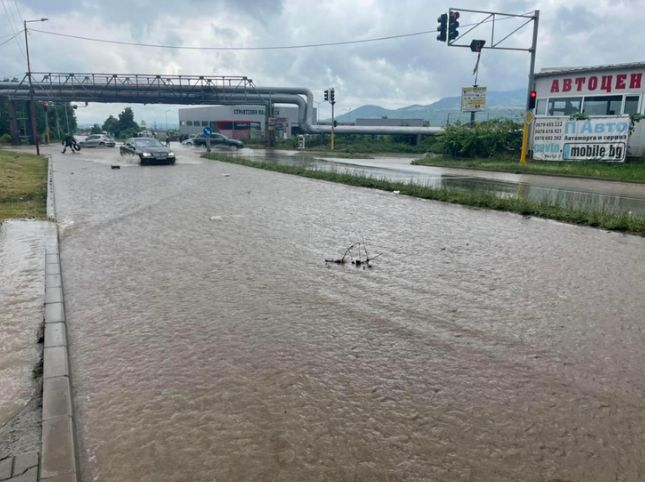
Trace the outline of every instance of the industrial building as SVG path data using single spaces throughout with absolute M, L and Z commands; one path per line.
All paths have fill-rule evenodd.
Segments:
M 298 106 L 273 106 L 272 115 L 267 115 L 267 105 L 223 105 L 221 106 L 211 106 L 184 108 L 178 109 L 180 135 L 196 135 L 201 133 L 204 127 L 210 127 L 215 131 L 236 139 L 249 140 L 263 138 L 266 127 L 274 131 L 276 137 L 285 138 L 300 133 L 300 126 L 298 120 Z

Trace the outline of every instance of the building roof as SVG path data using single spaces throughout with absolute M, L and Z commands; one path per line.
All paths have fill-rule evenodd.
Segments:
M 607 71 L 626 70 L 641 69 L 645 69 L 645 62 L 633 62 L 635 63 L 614 64 L 598 66 L 578 67 L 551 67 L 543 68 L 540 72 L 535 74 L 535 77 L 546 77 L 567 74 L 581 73 L 599 71 Z

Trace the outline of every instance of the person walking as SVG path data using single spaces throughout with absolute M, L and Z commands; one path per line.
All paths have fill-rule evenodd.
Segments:
M 76 141 L 72 134 L 68 133 L 63 140 L 62 143 L 64 146 L 64 148 L 62 152 L 64 154 L 66 153 L 66 149 L 69 147 L 72 153 L 73 154 L 77 153 L 75 151 L 74 145 L 76 144 Z

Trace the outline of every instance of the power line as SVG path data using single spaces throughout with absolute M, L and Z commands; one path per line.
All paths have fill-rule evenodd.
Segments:
M 23 30 L 18 31 L 18 32 L 11 36 L 6 40 L 1 43 L 0 42 L 0 47 L 8 43 L 19 35 L 23 33 L 25 31 Z
M 16 36 L 24 30 L 20 30 L 16 31 L 13 23 L 14 19 L 13 13 L 9 10 L 4 0 L 0 0 L 6 15 L 7 21 L 11 30 L 14 35 L 13 40 Z M 26 57 L 26 53 L 20 41 L 16 40 L 16 43 L 21 53 Z
M 159 48 L 191 50 L 230 51 L 250 51 L 300 49 L 309 48 L 368 43 L 410 37 L 425 35 L 438 32 L 436 30 L 432 30 L 367 39 L 333 42 L 284 46 L 256 47 L 199 47 L 153 44 L 111 40 L 101 39 L 40 30 L 31 28 L 30 31 L 51 35 L 89 41 L 104 43 L 133 46 Z
M 417 32 L 379 37 L 367 39 L 317 43 L 281 46 L 257 47 L 197 47 L 176 45 L 154 44 L 124 41 L 102 39 L 42 30 L 31 28 L 30 31 L 55 36 L 95 42 L 111 44 L 153 48 L 159 48 L 183 50 L 208 51 L 256 51 L 279 50 L 287 50 L 334 46 L 360 44 L 399 39 L 438 33 L 437 29 Z M 492 20 L 486 20 L 482 22 L 462 25 L 461 28 L 492 22 Z M 497 20 L 506 20 L 505 18 Z M 4 4 L 4 0 L 0 0 Z

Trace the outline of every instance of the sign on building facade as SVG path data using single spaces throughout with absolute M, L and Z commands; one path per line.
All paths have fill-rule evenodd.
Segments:
M 461 106 L 461 112 L 476 112 L 485 110 L 486 100 L 486 87 L 462 87 Z
M 627 152 L 627 144 L 629 139 L 630 119 L 628 115 L 608 117 L 600 117 L 581 120 L 576 120 L 566 116 L 536 116 L 533 126 L 533 159 L 538 160 L 563 161 L 596 160 L 624 162 Z

